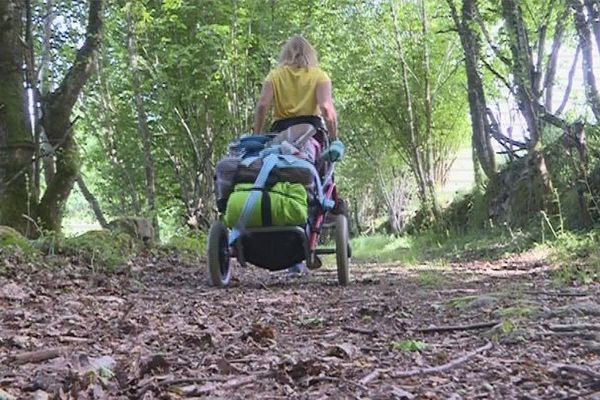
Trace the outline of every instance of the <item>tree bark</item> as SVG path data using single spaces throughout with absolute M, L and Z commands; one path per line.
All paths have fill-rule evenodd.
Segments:
M 538 196 L 542 206 L 547 210 L 552 210 L 552 203 L 549 196 L 553 189 L 547 169 L 541 143 L 542 135 L 538 103 L 534 91 L 535 69 L 533 64 L 531 50 L 520 7 L 514 0 L 502 0 L 502 7 L 505 26 L 509 35 L 510 45 L 513 61 L 512 75 L 515 81 L 517 101 L 522 115 L 526 121 L 530 136 L 528 157 L 529 165 L 530 186 L 534 204 L 538 202 Z
M 91 192 L 80 174 L 77 178 L 77 183 L 80 190 L 84 197 L 88 202 L 93 211 L 95 216 L 102 228 L 107 229 L 109 228 L 109 224 L 105 218 L 98 201 L 95 196 Z
M 588 16 L 592 30 L 593 31 L 596 43 L 596 49 L 600 55 L 600 0 L 584 0 L 588 12 Z
M 595 116 L 596 120 L 600 120 L 600 97 L 598 91 L 594 72 L 593 61 L 593 44 L 589 25 L 585 15 L 582 2 L 579 0 L 569 0 L 574 13 L 575 25 L 579 39 L 583 56 L 582 61 L 583 73 L 586 98 Z
M 40 202 L 38 209 L 38 217 L 43 228 L 51 231 L 60 232 L 66 202 L 79 173 L 80 164 L 78 148 L 74 139 L 70 115 L 80 93 L 93 71 L 94 61 L 101 42 L 102 24 L 103 0 L 90 0 L 86 38 L 82 47 L 78 50 L 73 64 L 62 81 L 59 87 L 42 101 L 44 111 L 42 123 L 50 143 L 56 152 L 56 173 L 53 179 L 47 183 L 47 188 Z
M 127 14 L 128 22 L 128 59 L 131 71 L 132 87 L 137 116 L 138 132 L 142 140 L 144 155 L 144 167 L 146 183 L 146 195 L 156 239 L 160 237 L 159 232 L 158 215 L 156 203 L 155 173 L 154 160 L 152 153 L 152 134 L 147 123 L 147 117 L 141 94 L 141 85 L 139 77 L 139 71 L 136 60 L 137 54 L 136 43 L 136 39 L 130 7 Z
M 559 53 L 563 40 L 566 22 L 569 10 L 567 6 L 560 15 L 556 24 L 551 51 L 548 57 L 546 71 L 544 79 L 543 90 L 545 90 L 544 97 L 544 103 L 546 110 L 552 110 L 554 82 L 556 74 L 556 69 Z M 543 56 L 540 53 L 540 58 Z
M 34 152 L 34 144 L 28 128 L 28 119 L 24 86 L 24 77 L 22 67 L 24 56 L 20 35 L 22 30 L 22 24 L 26 6 L 24 0 L 0 1 L 0 186 L 0 225 L 7 225 L 16 229 L 25 235 L 30 236 L 34 234 L 30 221 L 22 216 L 31 216 L 35 205 L 32 185 L 34 181 L 32 159 Z
M 462 15 L 462 21 L 459 17 L 453 0 L 447 0 L 456 27 L 458 31 L 465 56 L 465 65 L 468 87 L 468 97 L 472 127 L 472 143 L 475 150 L 480 167 L 488 178 L 494 175 L 496 170 L 495 154 L 490 141 L 490 126 L 486 114 L 486 100 L 482 82 L 478 67 L 480 59 L 480 47 L 478 35 L 472 28 L 475 22 L 475 17 L 477 10 L 475 0 L 463 0 Z
M 390 0 L 390 4 L 393 20 L 396 46 L 401 68 L 403 93 L 406 101 L 406 106 L 408 118 L 408 125 L 410 142 L 409 146 L 411 150 L 411 165 L 417 182 L 419 197 L 424 205 L 429 208 L 428 193 L 425 174 L 424 164 L 420 150 L 421 144 L 418 138 L 415 121 L 412 96 L 410 84 L 408 76 L 407 66 L 401 41 L 396 10 L 394 1 Z
M 423 39 L 423 45 L 424 99 L 426 123 L 425 134 L 426 138 L 425 147 L 426 154 L 425 173 L 425 179 L 431 205 L 431 208 L 436 219 L 440 218 L 440 211 L 437 199 L 434 177 L 433 136 L 433 104 L 431 92 L 430 74 L 431 74 L 428 37 L 429 31 L 428 26 L 427 15 L 425 7 L 425 0 L 421 0 L 421 20 Z
M 52 24 L 54 17 L 53 0 L 46 0 L 46 17 L 44 23 L 44 34 L 42 44 L 42 51 L 37 80 L 39 83 L 39 95 L 43 98 L 49 94 L 51 90 L 50 85 L 50 79 L 48 66 L 50 58 L 50 41 L 52 33 Z M 39 144 L 40 152 L 39 156 L 43 164 L 45 182 L 49 182 L 53 180 L 55 174 L 54 151 L 48 140 L 46 133 L 44 132 L 39 120 L 41 116 L 36 106 L 36 129 L 39 133 Z

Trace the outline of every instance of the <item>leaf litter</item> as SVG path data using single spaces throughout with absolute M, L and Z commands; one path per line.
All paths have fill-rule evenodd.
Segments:
M 600 287 L 594 286 L 572 289 L 557 289 L 550 278 L 550 267 L 535 261 L 512 259 L 451 265 L 451 271 L 444 271 L 443 285 L 423 285 L 416 268 L 384 265 L 352 266 L 354 282 L 344 289 L 336 286 L 334 269 L 324 268 L 296 280 L 254 268 L 237 268 L 232 288 L 218 289 L 207 287 L 204 264 L 188 265 L 169 257 L 133 260 L 130 269 L 108 275 L 99 274 L 84 263 L 60 258 L 61 268 L 5 261 L 0 278 L 0 399 L 148 399 L 215 398 L 379 399 L 580 398 L 600 390 Z M 540 312 L 513 312 L 525 305 Z M 511 264 L 519 264 L 517 275 Z

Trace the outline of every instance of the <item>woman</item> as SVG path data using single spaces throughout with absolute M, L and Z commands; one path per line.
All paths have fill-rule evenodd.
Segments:
M 265 80 L 256 109 L 253 130 L 255 135 L 263 132 L 266 116 L 273 103 L 273 123 L 270 131 L 280 132 L 294 125 L 302 123 L 312 124 L 319 132 L 322 127 L 322 118 L 324 119 L 330 140 L 337 140 L 337 117 L 332 97 L 332 86 L 330 78 L 319 66 L 316 52 L 310 43 L 300 35 L 295 35 L 286 42 L 281 51 L 278 66 L 271 70 Z M 301 263 L 287 269 L 292 274 L 301 274 L 307 272 L 305 264 Z M 316 139 L 322 142 L 322 138 L 317 135 Z M 338 198 L 336 193 L 333 198 Z
M 331 81 L 328 76 L 319 66 L 316 52 L 309 42 L 300 35 L 295 35 L 288 40 L 283 47 L 279 59 L 279 64 L 266 77 L 256 109 L 253 129 L 255 134 L 261 134 L 263 130 L 267 113 L 273 103 L 274 107 L 272 131 L 278 132 L 298 123 L 310 123 L 318 129 L 322 127 L 321 116 L 324 120 L 331 140 L 335 140 L 337 136 L 337 117 L 332 98 L 332 88 Z

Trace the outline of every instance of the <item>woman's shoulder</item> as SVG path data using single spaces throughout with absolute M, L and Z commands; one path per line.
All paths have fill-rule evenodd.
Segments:
M 320 82 L 328 81 L 330 80 L 329 76 L 321 67 L 317 66 L 309 68 L 310 73 L 315 76 L 317 80 L 320 84 Z

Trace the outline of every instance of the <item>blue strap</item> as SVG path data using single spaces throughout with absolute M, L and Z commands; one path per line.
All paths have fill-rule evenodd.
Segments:
M 319 202 L 324 209 L 329 210 L 333 208 L 335 203 L 333 200 L 326 199 L 323 192 L 323 185 L 320 177 L 314 165 L 308 161 L 304 160 L 292 155 L 279 155 L 279 163 L 277 164 L 277 168 L 304 168 L 309 170 L 313 176 L 313 180 L 315 181 L 315 185 L 317 192 L 317 198 Z
M 262 190 L 266 184 L 269 174 L 276 165 L 278 160 L 276 155 L 269 155 L 263 159 L 263 165 L 255 181 L 252 189 L 245 203 L 244 208 L 236 225 L 232 230 L 229 239 L 230 246 L 238 239 L 242 231 L 245 227 L 251 215 L 252 209 L 262 194 Z
M 319 174 L 313 164 L 307 161 L 292 155 L 282 155 L 270 154 L 263 158 L 263 164 L 246 201 L 243 210 L 237 223 L 230 233 L 229 242 L 231 246 L 239 238 L 249 219 L 256 203 L 262 195 L 262 189 L 264 188 L 270 173 L 275 168 L 301 168 L 308 169 L 313 176 L 317 193 L 317 197 L 320 204 L 324 209 L 329 210 L 333 208 L 335 204 L 333 200 L 326 199 L 323 193 L 323 188 Z M 250 157 L 242 161 L 243 165 L 248 166 L 259 157 Z

